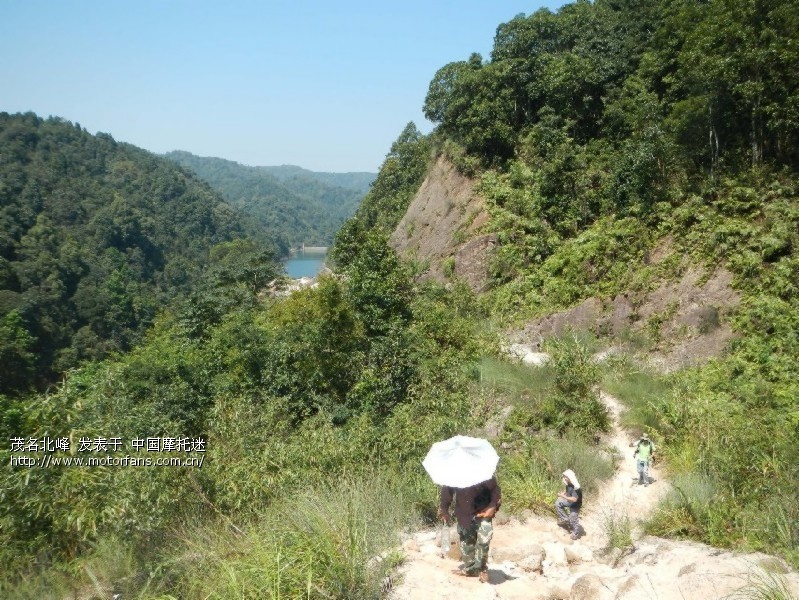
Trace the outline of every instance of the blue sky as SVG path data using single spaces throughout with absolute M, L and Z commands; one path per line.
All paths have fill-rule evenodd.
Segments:
M 179 148 L 203 156 L 215 156 L 251 165 L 296 164 L 316 171 L 376 171 L 404 125 L 412 120 L 425 132 L 432 128 L 420 111 L 430 81 L 437 69 L 477 51 L 488 57 L 497 25 L 520 13 L 530 14 L 542 6 L 555 10 L 565 2 L 500 0 L 370 2 L 355 0 L 332 2 L 295 0 L 229 1 L 183 0 L 0 0 L 0 110 L 11 113 L 32 111 L 44 117 L 54 115 L 79 123 L 93 134 L 100 131 L 159 154 Z

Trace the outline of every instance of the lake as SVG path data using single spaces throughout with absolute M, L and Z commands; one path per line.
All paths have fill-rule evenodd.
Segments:
M 283 263 L 289 277 L 293 279 L 298 279 L 304 277 L 315 277 L 322 268 L 326 257 L 326 252 L 302 252 L 294 255 Z

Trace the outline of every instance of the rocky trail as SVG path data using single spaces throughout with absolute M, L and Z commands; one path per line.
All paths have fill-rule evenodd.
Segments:
M 647 487 L 638 485 L 629 437 L 619 426 L 620 403 L 603 392 L 602 397 L 612 415 L 613 429 L 605 443 L 615 449 L 619 458 L 614 476 L 603 485 L 595 497 L 586 496 L 581 521 L 585 534 L 577 540 L 571 540 L 568 533 L 556 525 L 556 519 L 533 515 L 522 519 L 510 518 L 500 512 L 494 521 L 494 535 L 489 556 L 489 581 L 486 585 L 473 578 L 464 578 L 451 573 L 458 565 L 457 535 L 453 529 L 450 535 L 453 546 L 448 556 L 442 557 L 439 542 L 440 530 L 419 531 L 402 544 L 406 560 L 395 577 L 395 583 L 389 597 L 393 600 L 457 600 L 484 599 L 520 600 L 712 600 L 744 596 L 753 577 L 773 577 L 765 573 L 778 573 L 781 579 L 799 599 L 799 575 L 778 559 L 762 554 L 737 554 L 698 543 L 668 540 L 642 535 L 639 525 L 671 487 L 656 464 L 649 472 L 654 482 Z M 608 518 L 620 522 L 629 518 L 633 543 L 626 548 L 607 551 L 608 542 L 606 533 Z

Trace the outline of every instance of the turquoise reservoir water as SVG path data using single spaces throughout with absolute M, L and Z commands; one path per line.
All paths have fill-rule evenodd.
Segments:
M 297 279 L 304 277 L 315 277 L 322 268 L 327 253 L 313 253 L 307 252 L 305 253 L 299 253 L 286 260 L 284 264 L 287 273 L 290 278 Z

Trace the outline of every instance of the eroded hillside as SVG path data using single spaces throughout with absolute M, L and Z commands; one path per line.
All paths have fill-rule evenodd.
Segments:
M 441 155 L 431 168 L 390 239 L 391 244 L 405 259 L 418 262 L 425 272 L 424 277 L 444 282 L 452 276 L 464 279 L 475 291 L 484 291 L 488 282 L 489 261 L 497 240 L 496 234 L 481 234 L 481 227 L 489 220 L 483 200 L 475 190 L 475 181 L 458 172 L 449 160 Z

